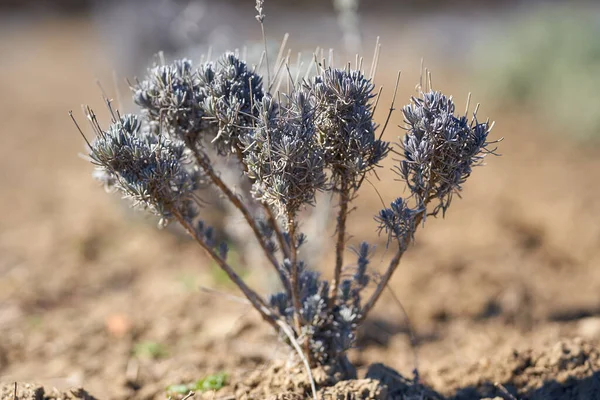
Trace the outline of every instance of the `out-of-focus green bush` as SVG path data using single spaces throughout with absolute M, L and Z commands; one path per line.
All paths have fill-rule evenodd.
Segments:
M 489 92 L 503 104 L 527 106 L 571 138 L 600 140 L 600 10 L 595 10 L 564 6 L 542 8 L 522 14 L 496 31 L 490 40 L 476 50 L 474 68 L 479 71 Z

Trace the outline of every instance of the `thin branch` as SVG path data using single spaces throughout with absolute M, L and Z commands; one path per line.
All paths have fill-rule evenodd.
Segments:
M 279 62 L 275 64 L 275 70 L 274 68 L 275 74 L 273 77 L 273 80 L 268 87 L 268 92 L 273 92 L 273 87 L 276 82 L 280 77 L 281 70 L 282 70 L 286 62 L 286 57 Z M 279 83 L 274 91 L 276 92 L 279 87 Z M 288 56 L 290 52 L 291 51 L 288 51 Z
M 377 36 L 376 42 L 374 50 L 374 53 L 369 73 L 369 78 L 372 79 L 374 78 L 374 74 L 376 69 L 376 67 L 378 60 L 379 55 L 378 55 L 380 48 L 380 38 L 381 37 Z
M 256 310 L 260 313 L 264 320 L 277 329 L 279 326 L 277 323 L 277 318 L 272 312 L 261 297 L 244 283 L 243 281 L 226 261 L 211 247 L 207 245 L 203 239 L 199 237 L 197 230 L 178 212 L 173 210 L 173 214 L 178 221 L 182 226 L 209 255 L 238 287 Z
M 290 247 L 290 256 L 291 272 L 290 281 L 292 300 L 294 311 L 294 324 L 298 336 L 300 336 L 303 322 L 301 319 L 301 313 L 302 307 L 300 297 L 298 262 L 297 258 L 298 250 L 296 245 L 294 216 L 292 213 L 288 213 L 288 231 Z M 310 349 L 310 344 L 308 340 L 304 340 L 304 354 L 308 360 L 308 364 L 312 363 L 312 359 Z
M 280 226 L 279 225 L 276 217 L 269 205 L 263 202 L 260 203 L 267 216 L 267 220 L 274 231 L 284 258 L 290 258 L 290 250 L 287 244 Z M 238 160 L 242 166 L 244 172 L 248 172 L 248 168 L 246 164 L 243 159 L 242 152 L 239 148 L 236 153 Z
M 265 254 L 280 276 L 281 276 L 281 268 L 279 262 L 268 248 L 266 241 L 265 241 L 258 225 L 248 209 L 240 199 L 231 190 L 217 174 L 214 170 L 207 156 L 203 154 L 193 145 L 189 144 L 188 146 L 193 152 L 195 159 L 198 164 L 211 180 L 237 209 L 241 212 L 257 239 Z
M 290 87 L 290 83 L 292 87 L 294 92 L 296 91 L 296 84 L 294 83 L 294 79 L 289 68 L 289 64 L 286 64 L 285 66 L 287 70 L 288 74 L 288 78 L 287 85 L 288 85 L 287 89 L 288 93 L 291 93 Z
M 267 41 L 265 32 L 264 21 L 265 16 L 262 9 L 264 0 L 256 0 L 256 9 L 258 12 L 257 19 L 261 25 L 261 29 L 263 41 L 265 58 L 267 73 L 267 87 L 271 87 L 270 67 L 269 62 Z
M 289 63 L 290 56 L 291 54 L 291 50 L 289 50 L 287 55 L 286 55 L 285 59 L 282 60 L 281 68 L 279 68 L 277 74 L 273 79 L 273 84 L 277 79 L 277 83 L 274 89 L 274 92 L 279 92 L 282 83 L 285 77 L 285 74 L 281 74 L 283 67 Z M 269 91 L 271 91 L 271 88 L 269 88 Z
M 419 92 L 423 91 L 423 83 L 424 65 L 424 60 L 425 59 L 421 58 L 420 69 L 420 74 L 419 83 L 417 87 L 417 92 Z
M 251 305 L 251 303 L 245 298 L 237 296 L 224 292 L 220 291 L 216 289 L 200 285 L 199 288 L 200 291 L 210 294 L 218 295 L 223 297 L 229 300 L 240 303 L 246 305 Z
M 277 56 L 275 63 L 275 66 L 277 66 L 281 61 L 287 42 L 289 38 L 289 33 L 285 33 L 278 53 Z
M 299 280 L 296 239 L 295 238 L 295 225 L 293 213 L 289 213 L 288 216 L 287 226 L 289 238 L 290 256 L 289 260 L 291 265 L 290 268 L 291 272 L 290 277 L 290 282 L 293 306 L 294 306 L 294 322 L 296 331 L 299 336 L 302 326 L 300 318 L 302 309 L 301 304 L 299 290 Z
M 311 387 L 313 399 L 317 400 L 317 394 L 316 387 L 314 379 L 308 358 L 309 354 L 304 354 L 299 344 L 295 338 L 293 332 L 291 328 L 288 324 L 281 320 L 277 320 L 277 324 L 286 335 L 302 361 L 305 367 Z
M 498 382 L 495 382 L 494 385 L 501 393 L 509 398 L 509 400 L 517 400 L 515 396 L 514 396 L 507 390 L 505 386 Z
M 343 263 L 345 246 L 346 224 L 348 212 L 348 208 L 350 201 L 349 194 L 348 181 L 346 177 L 342 176 L 341 188 L 339 202 L 340 209 L 338 215 L 336 230 L 337 231 L 336 254 L 336 262 L 334 272 L 334 278 L 331 293 L 331 304 L 334 305 L 336 300 L 341 278 L 341 274 Z
M 264 209 L 267 214 L 268 220 L 271 226 L 274 230 L 281 250 L 285 258 L 290 258 L 290 249 L 286 241 L 283 233 L 275 215 L 270 207 L 266 203 L 261 203 Z
M 89 149 L 92 149 L 92 147 L 90 143 L 80 127 L 73 115 L 73 111 L 69 111 L 69 115 L 75 125 L 81 136 L 82 136 L 86 143 Z
M 191 391 L 186 395 L 186 396 L 181 399 L 183 400 L 187 400 L 194 396 L 195 396 L 195 392 Z
M 253 72 L 257 73 L 261 70 L 263 62 L 264 62 L 265 56 L 265 51 L 263 50 L 261 54 L 261 56 L 257 65 L 254 66 L 253 71 Z
M 394 91 L 391 104 L 390 107 L 385 123 L 379 137 L 380 141 L 381 140 L 387 127 L 394 109 L 394 105 L 397 93 L 400 77 L 401 79 L 401 71 L 398 72 L 398 73 Z
M 386 205 L 381 194 L 375 185 L 367 178 L 364 179 L 371 185 L 371 186 L 377 195 L 381 203 L 382 207 L 386 208 Z
M 382 87 L 381 85 L 376 96 L 376 99 L 373 107 L 372 114 L 373 115 L 375 114 L 377 107 L 378 106 L 381 95 L 383 89 L 383 85 Z
M 304 78 L 305 82 L 309 77 L 312 70 L 313 65 L 315 66 L 317 74 L 318 72 L 319 74 L 318 69 L 317 52 L 319 51 L 319 47 L 317 47 L 314 52 L 310 62 L 305 73 Z
M 419 372 L 419 363 L 418 348 L 418 344 L 411 321 L 407 312 L 402 303 L 393 290 L 388 286 L 387 288 L 389 293 L 390 293 L 403 314 L 406 322 L 408 333 L 410 339 L 411 347 L 413 353 L 413 357 L 414 367 L 413 372 L 418 382 Z
M 296 75 L 294 79 L 294 86 L 297 86 L 299 82 L 299 78 L 302 66 L 303 66 L 302 59 L 301 61 L 302 54 L 300 51 L 298 54 L 297 60 L 296 71 Z
M 411 232 L 405 236 L 403 241 L 398 244 L 398 249 L 388 266 L 374 292 L 362 308 L 359 318 L 359 323 L 365 320 L 368 314 L 372 309 L 378 300 L 388 284 L 392 276 L 399 264 L 416 230 L 423 219 L 425 211 L 421 211 L 415 218 L 413 232 Z

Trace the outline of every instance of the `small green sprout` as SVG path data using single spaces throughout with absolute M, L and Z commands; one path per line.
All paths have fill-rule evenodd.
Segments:
M 191 391 L 196 392 L 203 392 L 217 390 L 221 389 L 226 385 L 228 376 L 225 372 L 220 372 L 220 373 L 209 375 L 190 384 L 178 384 L 170 385 L 166 388 L 167 396 L 180 395 L 185 395 Z
M 150 341 L 145 341 L 143 342 L 136 343 L 133 350 L 133 354 L 138 357 L 141 358 L 157 359 L 164 358 L 168 356 L 168 352 L 167 347 L 159 343 Z

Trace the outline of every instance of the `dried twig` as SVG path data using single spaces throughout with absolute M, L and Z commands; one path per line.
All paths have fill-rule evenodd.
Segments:
M 316 386 L 310 365 L 305 353 L 302 349 L 294 336 L 294 332 L 292 330 L 289 325 L 284 322 L 279 320 L 277 323 L 286 336 L 287 336 L 298 355 L 304 364 L 311 387 L 313 399 L 317 400 L 317 395 Z
M 187 395 L 182 398 L 182 400 L 187 400 L 196 395 L 195 394 L 193 391 L 190 391 Z
M 517 400 L 517 398 L 510 393 L 503 384 L 496 382 L 495 381 L 494 385 L 497 389 L 501 391 L 503 395 L 507 396 L 509 399 L 510 400 Z
M 273 326 L 277 326 L 276 319 L 271 310 L 257 294 L 245 284 L 243 280 L 237 275 L 233 269 L 215 250 L 210 247 L 199 237 L 197 232 L 178 212 L 174 212 L 174 215 L 177 220 L 196 241 L 211 257 L 236 285 L 242 292 L 250 302 L 255 309 L 260 313 L 264 320 Z

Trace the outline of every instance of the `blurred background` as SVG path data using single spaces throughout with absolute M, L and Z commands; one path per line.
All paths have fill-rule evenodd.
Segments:
M 71 109 L 82 122 L 81 103 L 94 107 L 105 125 L 109 120 L 102 101 L 102 89 L 126 111 L 134 111 L 126 82 L 144 74 L 161 50 L 167 59 L 184 56 L 198 62 L 204 57 L 239 48 L 256 60 L 262 52 L 262 38 L 252 0 L 0 0 L 0 207 L 5 210 L 0 218 L 0 382 L 35 381 L 58 387 L 82 385 L 99 398 L 163 398 L 166 385 L 194 380 L 210 372 L 244 373 L 286 353 L 252 312 L 225 296 L 199 291 L 200 285 L 234 293 L 234 289 L 193 243 L 176 230 L 158 231 L 154 220 L 130 211 L 116 196 L 107 195 L 91 178 L 92 167 L 77 154 L 86 152 L 84 143 L 67 114 Z M 379 122 L 385 121 L 398 69 L 403 73 L 395 106 L 406 104 L 420 79 L 421 59 L 432 73 L 434 88 L 453 95 L 460 111 L 471 91 L 474 103 L 482 103 L 478 116 L 497 121 L 491 138 L 505 137 L 498 150 L 503 156 L 490 158 L 486 167 L 476 169 L 465 186 L 464 199 L 456 199 L 445 220 L 428 220 L 390 285 L 410 317 L 418 350 L 418 366 L 424 381 L 446 395 L 473 383 L 478 377 L 464 371 L 505 350 L 526 348 L 577 336 L 592 341 L 600 339 L 600 157 L 600 5 L 596 2 L 527 1 L 265 0 L 267 47 L 275 54 L 286 32 L 294 64 L 300 51 L 308 62 L 314 50 L 335 48 L 334 59 L 339 66 L 361 54 L 369 67 L 377 40 L 382 44 L 375 84 L 385 86 L 377 115 Z M 406 317 L 391 296 L 386 296 L 363 331 L 351 358 L 360 368 L 378 360 L 409 376 L 415 365 Z M 379 245 L 372 266 L 382 271 L 388 256 L 384 238 L 378 238 L 372 216 L 382 207 L 379 195 L 387 202 L 405 193 L 402 185 L 387 168 L 363 188 L 351 218 L 351 246 L 367 239 Z M 228 230 L 238 217 L 222 217 L 219 223 L 238 255 L 240 271 L 261 294 L 272 290 L 271 280 L 259 261 L 249 255 L 248 243 Z M 320 216 L 313 227 L 320 255 L 313 258 L 314 268 L 331 265 L 332 217 Z M 401 112 L 394 113 L 385 138 L 394 142 L 403 134 Z

